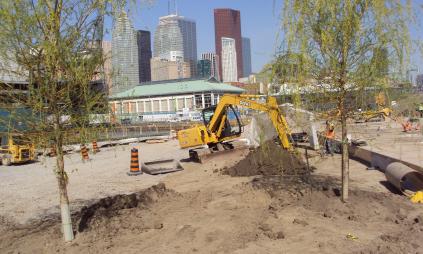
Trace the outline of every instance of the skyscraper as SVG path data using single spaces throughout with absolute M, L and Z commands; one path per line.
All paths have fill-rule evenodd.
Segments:
M 137 40 L 135 31 L 125 11 L 121 11 L 115 19 L 112 34 L 112 66 L 114 74 L 113 77 L 113 83 L 110 92 L 112 94 L 133 88 L 139 84 L 138 51 Z
M 241 28 L 241 24 L 240 13 L 238 10 L 228 9 L 215 9 L 214 12 L 215 34 L 215 40 L 216 54 L 220 57 L 219 64 L 219 71 L 222 75 L 221 79 L 223 79 L 223 66 L 222 43 L 222 37 L 231 38 L 234 40 L 235 47 L 236 51 L 236 58 L 237 78 L 243 77 L 243 64 L 242 49 Z
M 196 22 L 179 15 L 172 14 L 164 17 L 160 17 L 158 26 L 155 32 L 154 39 L 154 57 L 165 59 L 171 61 L 180 61 L 189 62 L 191 66 L 191 73 L 195 73 L 197 58 Z
M 103 71 L 104 71 L 103 75 L 104 75 L 105 89 L 109 95 L 112 84 L 112 73 L 111 54 L 112 45 L 111 41 L 107 41 L 103 40 L 102 43 L 103 54 L 105 58 L 103 66 Z
M 242 47 L 243 65 L 243 75 L 244 77 L 248 77 L 252 72 L 251 61 L 251 48 L 250 39 L 245 37 L 242 37 Z
M 210 76 L 215 78 L 218 80 L 220 80 L 219 63 L 219 58 L 216 54 L 212 53 L 204 53 L 201 55 L 201 59 L 204 60 L 209 60 L 211 64 Z
M 208 78 L 212 77 L 211 72 L 211 61 L 207 59 L 202 59 L 198 61 L 197 66 L 197 77 L 202 78 Z
M 222 76 L 223 82 L 237 82 L 238 80 L 237 58 L 236 46 L 235 39 L 232 38 L 222 37 L 222 54 L 222 71 L 223 69 Z
M 139 76 L 139 83 L 151 81 L 151 69 L 150 60 L 152 57 L 151 44 L 151 40 L 150 31 L 138 30 L 137 33 L 138 56 Z

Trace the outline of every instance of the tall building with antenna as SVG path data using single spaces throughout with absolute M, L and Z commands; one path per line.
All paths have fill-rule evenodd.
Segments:
M 160 17 L 158 25 L 154 35 L 154 50 L 153 55 L 155 58 L 164 59 L 170 61 L 178 61 L 182 63 L 185 62 L 190 64 L 190 71 L 193 76 L 196 72 L 197 54 L 196 21 L 194 21 L 178 15 L 177 11 L 176 2 L 174 2 L 174 13 L 163 17 Z
M 115 19 L 112 34 L 112 54 L 113 82 L 111 89 L 109 90 L 111 94 L 130 89 L 138 85 L 139 81 L 138 54 L 137 35 L 125 11 L 121 11 Z

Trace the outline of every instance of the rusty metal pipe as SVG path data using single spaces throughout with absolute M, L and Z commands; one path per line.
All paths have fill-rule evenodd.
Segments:
M 385 175 L 388 181 L 399 190 L 403 193 L 406 194 L 411 192 L 415 192 L 423 189 L 423 174 L 399 162 L 393 162 L 388 165 L 385 171 Z

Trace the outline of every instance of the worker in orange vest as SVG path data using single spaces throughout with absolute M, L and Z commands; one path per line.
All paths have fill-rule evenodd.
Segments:
M 402 124 L 403 128 L 403 131 L 406 132 L 412 131 L 412 125 L 410 120 L 406 120 L 408 121 Z
M 326 121 L 326 126 L 325 141 L 326 153 L 331 155 L 332 156 L 334 155 L 333 150 L 333 141 L 335 137 L 334 124 L 328 121 Z

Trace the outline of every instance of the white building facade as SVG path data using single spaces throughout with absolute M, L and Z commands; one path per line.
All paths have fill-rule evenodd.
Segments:
M 238 77 L 237 68 L 237 57 L 236 50 L 235 39 L 226 37 L 222 37 L 222 78 L 223 82 L 237 82 L 238 80 L 237 75 Z

